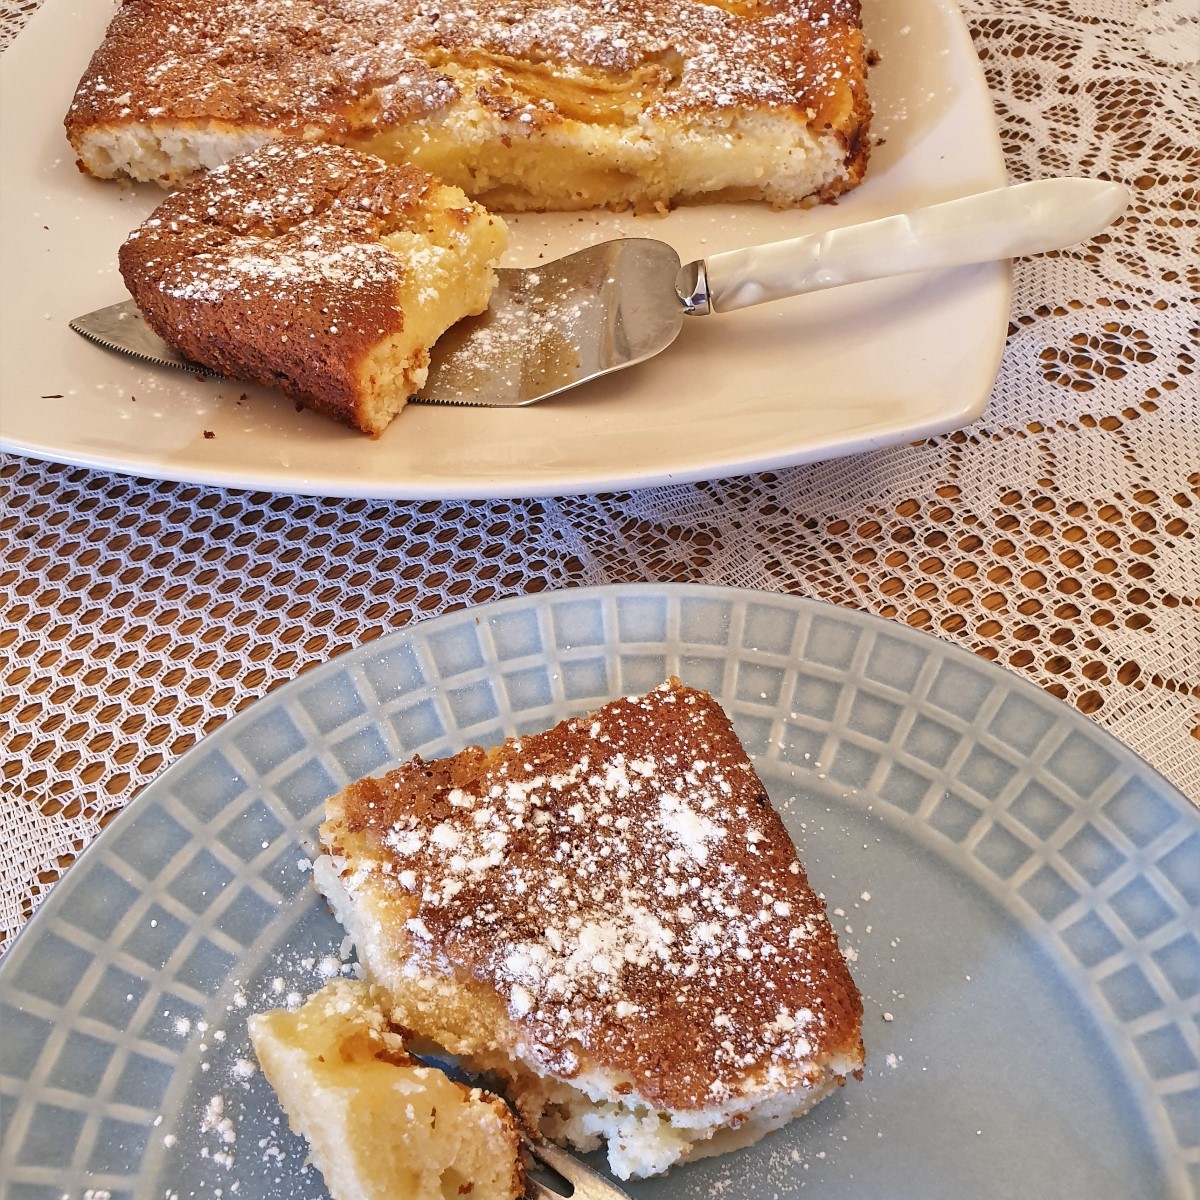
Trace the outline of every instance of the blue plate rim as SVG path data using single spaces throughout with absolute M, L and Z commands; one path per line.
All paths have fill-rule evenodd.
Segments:
M 210 749 L 237 738 L 257 717 L 264 702 L 285 703 L 290 696 L 319 687 L 339 672 L 428 634 L 431 627 L 449 628 L 460 622 L 490 620 L 511 611 L 569 600 L 584 601 L 635 595 L 722 600 L 731 606 L 740 601 L 756 601 L 832 618 L 861 629 L 872 629 L 918 647 L 934 648 L 948 660 L 960 662 L 1005 684 L 1012 692 L 1031 700 L 1121 762 L 1133 776 L 1147 782 L 1181 814 L 1191 814 L 1200 828 L 1200 809 L 1144 759 L 1095 722 L 1007 668 L 924 631 L 870 613 L 791 593 L 710 584 L 637 582 L 566 588 L 506 597 L 421 618 L 407 626 L 347 650 L 298 675 L 253 702 L 159 771 L 81 854 L 19 932 L 0 961 L 0 990 L 6 987 L 27 955 L 34 952 L 42 930 L 51 931 L 56 914 L 80 887 L 86 887 L 87 864 L 100 858 L 98 851 L 122 835 L 171 783 L 189 769 L 191 757 L 202 747 Z M 1108 1027 L 1088 1004 L 1106 1040 L 1122 1062 L 1129 1083 L 1136 1084 L 1126 1057 L 1134 1055 L 1132 1039 L 1123 1026 Z M 1065 970 L 1077 995 L 1080 991 L 1077 965 L 1073 960 L 1056 964 Z M 1032 922 L 1006 905 L 1004 909 L 1028 928 L 1050 927 L 1045 918 Z M 1159 1149 L 1169 1151 L 1159 1128 L 1151 1132 Z M 1186 1171 L 1182 1154 L 1175 1165 Z M 1186 1178 L 1180 1195 L 1188 1195 Z

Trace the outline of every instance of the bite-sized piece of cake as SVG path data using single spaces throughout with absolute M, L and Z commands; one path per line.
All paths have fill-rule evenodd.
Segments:
M 467 1088 L 412 1057 L 406 1049 L 407 1032 L 390 1021 L 383 992 L 361 981 L 334 980 L 295 1011 L 275 1010 L 249 1017 L 250 1038 L 265 1075 L 276 1092 L 294 1130 L 306 1138 L 333 1200 L 438 1200 L 469 1195 L 474 1200 L 514 1200 L 524 1194 L 525 1175 L 516 1120 L 503 1101 L 477 1088 Z
M 285 139 L 236 158 L 171 194 L 120 248 L 119 263 L 124 281 L 150 327 L 188 357 L 224 374 L 276 388 L 365 433 L 377 437 L 426 380 L 431 345 L 457 320 L 485 310 L 495 283 L 494 267 L 506 248 L 505 224 L 457 190 L 412 167 L 391 167 L 376 158 L 337 146 Z
M 316 876 L 374 980 L 388 989 L 399 1021 L 480 1069 L 507 1080 L 505 1090 L 530 1128 L 586 1151 L 606 1139 L 610 1166 L 622 1179 L 656 1174 L 677 1162 L 747 1144 L 805 1111 L 862 1067 L 861 1002 L 819 898 L 809 886 L 796 851 L 724 712 L 711 696 L 671 680 L 642 696 L 627 697 L 539 734 L 428 763 L 415 759 L 377 779 L 362 779 L 328 801 Z
M 870 112 L 859 0 L 582 0 L 566 6 L 557 0 L 389 0 L 124 0 L 80 82 L 64 124 L 82 170 L 100 178 L 121 175 L 171 184 L 277 136 L 343 143 L 430 171 L 494 209 L 509 210 L 663 205 L 702 198 L 763 199 L 781 207 L 836 195 L 860 181 L 867 161 Z

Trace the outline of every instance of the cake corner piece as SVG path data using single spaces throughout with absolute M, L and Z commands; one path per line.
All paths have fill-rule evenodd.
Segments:
M 227 376 L 277 388 L 305 405 L 377 438 L 425 382 L 433 343 L 456 321 L 485 310 L 496 282 L 495 267 L 508 244 L 505 223 L 454 188 L 415 168 L 390 166 L 374 157 L 339 146 L 291 138 L 272 141 L 202 175 L 169 195 L 120 247 L 121 276 L 150 327 L 184 355 Z
M 642 696 L 627 696 L 540 733 L 431 762 L 415 759 L 376 779 L 360 780 L 329 800 L 315 877 L 347 929 L 370 976 L 388 991 L 399 1021 L 498 1079 L 530 1129 L 583 1151 L 606 1143 L 611 1168 L 621 1179 L 654 1175 L 679 1162 L 745 1145 L 800 1115 L 863 1068 L 862 1003 L 820 899 L 810 886 L 790 838 L 722 708 L 707 694 L 670 680 Z

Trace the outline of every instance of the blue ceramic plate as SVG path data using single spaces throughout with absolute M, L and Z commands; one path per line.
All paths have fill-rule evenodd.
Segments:
M 714 693 L 730 713 L 831 911 L 866 1001 L 867 1073 L 802 1120 L 752 1148 L 630 1187 L 635 1197 L 960 1200 L 964 1197 L 1189 1198 L 1200 1192 L 1200 930 L 1200 813 L 1145 764 L 1075 712 L 990 664 L 899 625 L 803 599 L 708 587 L 644 585 L 543 594 L 444 616 L 347 654 L 271 695 L 209 737 L 150 785 L 59 884 L 0 966 L 0 1179 L 9 1200 L 321 1197 L 326 1192 L 253 1063 L 244 1032 L 246 1012 L 308 993 L 344 964 L 341 933 L 312 889 L 304 858 L 327 794 L 416 752 L 428 757 L 534 730 L 675 674 Z

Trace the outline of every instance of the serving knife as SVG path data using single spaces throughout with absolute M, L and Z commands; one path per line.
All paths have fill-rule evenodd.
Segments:
M 455 324 L 434 346 L 427 382 L 411 403 L 518 408 L 544 400 L 593 379 L 640 363 L 666 350 L 679 334 L 685 318 L 721 313 L 839 286 L 1062 249 L 1098 234 L 1116 219 L 1128 205 L 1128 191 L 1118 182 L 1060 177 L 997 189 L 859 224 L 711 256 L 685 264 L 671 245 L 653 239 L 625 238 L 599 243 L 537 267 L 497 269 L 498 283 L 486 312 Z M 182 356 L 148 328 L 131 299 L 73 319 L 69 326 L 93 342 L 149 363 L 212 375 L 217 373 Z

